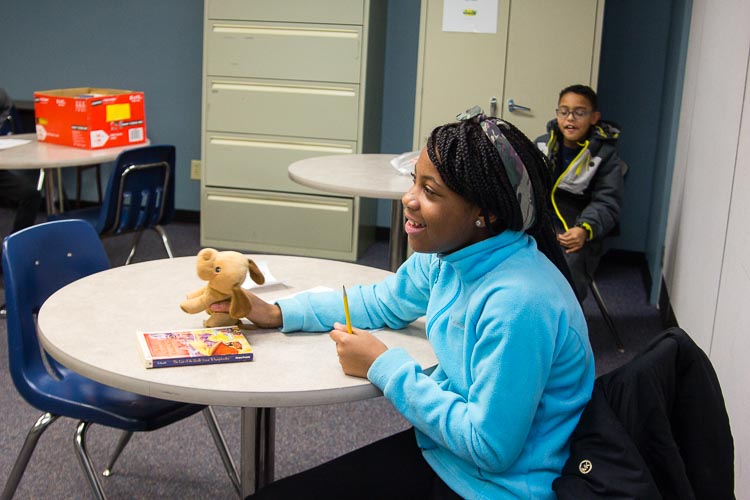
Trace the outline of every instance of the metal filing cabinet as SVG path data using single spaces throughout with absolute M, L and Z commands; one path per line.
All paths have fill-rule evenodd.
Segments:
M 203 103 L 201 199 L 201 245 L 354 261 L 375 238 L 376 200 L 330 194 L 298 185 L 288 178 L 287 167 L 296 160 L 323 155 L 378 152 L 380 139 L 386 0 L 205 0 L 204 17 Z

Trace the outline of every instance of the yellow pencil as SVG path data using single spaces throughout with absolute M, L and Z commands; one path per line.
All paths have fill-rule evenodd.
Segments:
M 348 301 L 348 299 L 345 288 L 342 284 L 343 294 L 343 299 L 347 330 L 349 334 L 352 334 L 352 327 L 351 322 Z

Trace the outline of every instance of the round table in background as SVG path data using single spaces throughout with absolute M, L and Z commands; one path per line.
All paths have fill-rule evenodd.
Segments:
M 0 169 L 7 170 L 13 170 L 40 169 L 39 189 L 44 182 L 47 213 L 52 214 L 63 210 L 63 197 L 59 195 L 59 208 L 54 204 L 55 181 L 56 179 L 58 193 L 62 193 L 62 178 L 61 169 L 67 167 L 75 167 L 100 164 L 114 161 L 121 152 L 125 150 L 148 145 L 150 141 L 128 146 L 94 149 L 85 149 L 42 142 L 38 141 L 35 133 L 3 136 L 0 139 L 17 139 L 31 141 L 25 144 L 4 149 L 0 149 Z M 52 168 L 57 170 L 57 176 L 49 175 Z
M 294 162 L 288 168 L 288 176 L 294 181 L 302 185 L 334 193 L 372 198 L 392 200 L 389 245 L 389 269 L 394 272 L 406 258 L 407 239 L 403 226 L 404 222 L 401 198 L 411 188 L 412 180 L 410 176 L 400 174 L 389 162 L 397 155 L 389 154 L 345 154 L 308 158 Z

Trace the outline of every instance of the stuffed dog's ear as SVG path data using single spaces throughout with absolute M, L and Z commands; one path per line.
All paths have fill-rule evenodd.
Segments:
M 232 293 L 230 299 L 230 303 L 229 314 L 231 318 L 238 319 L 243 318 L 249 314 L 251 309 L 251 304 L 249 299 L 242 289 L 240 285 L 238 283 L 232 287 Z
M 254 261 L 252 259 L 248 259 L 248 271 L 252 280 L 256 283 L 260 285 L 264 284 L 265 278 Z

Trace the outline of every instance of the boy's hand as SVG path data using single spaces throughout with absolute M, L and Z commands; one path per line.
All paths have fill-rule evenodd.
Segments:
M 368 370 L 378 356 L 388 349 L 386 345 L 367 331 L 355 328 L 352 328 L 352 334 L 348 334 L 346 326 L 336 322 L 333 330 L 328 334 L 335 343 L 340 363 L 344 372 L 348 375 L 366 378 Z
M 567 232 L 557 235 L 557 239 L 560 245 L 565 249 L 565 253 L 571 253 L 579 251 L 583 247 L 588 236 L 586 229 L 577 226 L 569 229 Z

